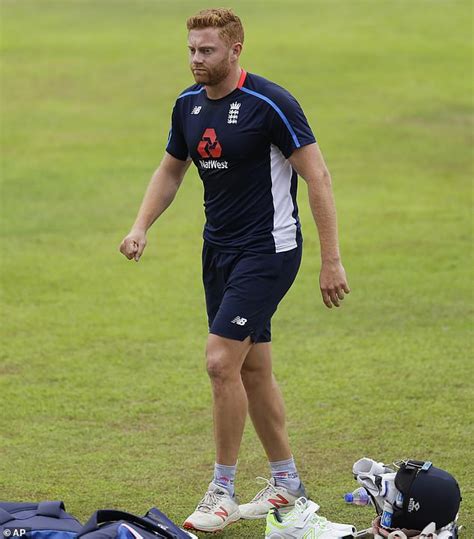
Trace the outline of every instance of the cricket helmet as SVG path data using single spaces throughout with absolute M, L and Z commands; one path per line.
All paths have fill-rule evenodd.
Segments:
M 403 494 L 403 503 L 401 508 L 395 509 L 392 520 L 392 527 L 421 530 L 434 521 L 437 529 L 444 527 L 455 520 L 460 507 L 461 495 L 459 486 L 455 478 L 447 472 L 433 466 L 431 462 L 408 460 L 400 463 L 400 467 L 395 478 L 395 486 Z

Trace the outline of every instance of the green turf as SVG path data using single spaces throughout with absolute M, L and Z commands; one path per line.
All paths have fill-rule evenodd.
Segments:
M 179 522 L 193 509 L 209 480 L 213 461 L 210 387 L 204 367 L 203 350 L 207 331 L 200 277 L 200 238 L 203 221 L 201 184 L 194 170 L 190 171 L 175 202 L 150 233 L 148 248 L 140 264 L 127 262 L 116 249 L 133 220 L 147 181 L 161 158 L 168 131 L 170 111 L 177 94 L 192 82 L 186 63 L 185 17 L 207 4 L 202 2 L 4 0 L 1 5 L 2 61 L 1 85 L 3 176 L 2 213 L 3 349 L 0 364 L 0 500 L 64 499 L 69 510 L 85 520 L 96 508 L 115 507 L 141 513 L 155 504 Z M 292 446 L 307 485 L 326 517 L 367 526 L 372 511 L 344 506 L 340 494 L 353 487 L 351 463 L 365 455 L 388 461 L 402 457 L 429 458 L 458 477 L 464 496 L 461 518 L 470 537 L 474 529 L 472 442 L 472 281 L 471 218 L 472 133 L 470 1 L 336 1 L 232 2 L 247 28 L 243 66 L 288 87 L 302 103 L 331 169 L 338 208 L 342 254 L 352 291 L 341 310 L 327 310 L 320 299 L 318 285 L 319 253 L 302 182 L 299 196 L 305 239 L 305 254 L 300 275 L 274 318 L 275 370 L 286 398 Z M 249 423 L 242 443 L 237 489 L 244 500 L 256 493 L 255 475 L 267 475 L 266 460 Z M 255 539 L 263 536 L 263 522 L 243 522 L 230 527 L 222 537 Z

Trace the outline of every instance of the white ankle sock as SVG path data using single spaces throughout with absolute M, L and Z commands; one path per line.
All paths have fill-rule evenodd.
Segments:
M 276 486 L 282 486 L 291 492 L 297 493 L 300 488 L 301 483 L 293 457 L 289 458 L 291 459 L 281 461 L 271 462 L 269 463 L 271 468 L 272 477 L 274 478 Z
M 233 498 L 235 492 L 234 485 L 237 464 L 233 466 L 229 466 L 215 463 L 214 470 L 214 475 L 213 482 L 228 491 Z

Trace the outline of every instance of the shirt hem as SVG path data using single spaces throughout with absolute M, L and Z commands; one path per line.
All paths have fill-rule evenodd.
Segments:
M 274 254 L 282 252 L 286 252 L 294 249 L 301 246 L 303 243 L 303 238 L 300 234 L 300 237 L 290 244 L 286 244 L 276 247 L 276 245 L 272 251 L 272 249 L 249 245 L 247 246 L 227 246 L 215 243 L 203 237 L 203 243 L 219 251 L 224 252 L 232 253 L 243 252 L 249 252 L 265 254 Z
M 298 247 L 298 241 L 297 243 L 296 241 L 291 244 L 275 247 L 275 253 L 286 252 L 294 249 Z

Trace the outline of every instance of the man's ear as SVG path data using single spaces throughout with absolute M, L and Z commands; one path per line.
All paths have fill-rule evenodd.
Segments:
M 242 51 L 242 45 L 241 43 L 237 43 L 233 45 L 231 49 L 232 55 L 236 57 L 237 58 L 239 57 Z

